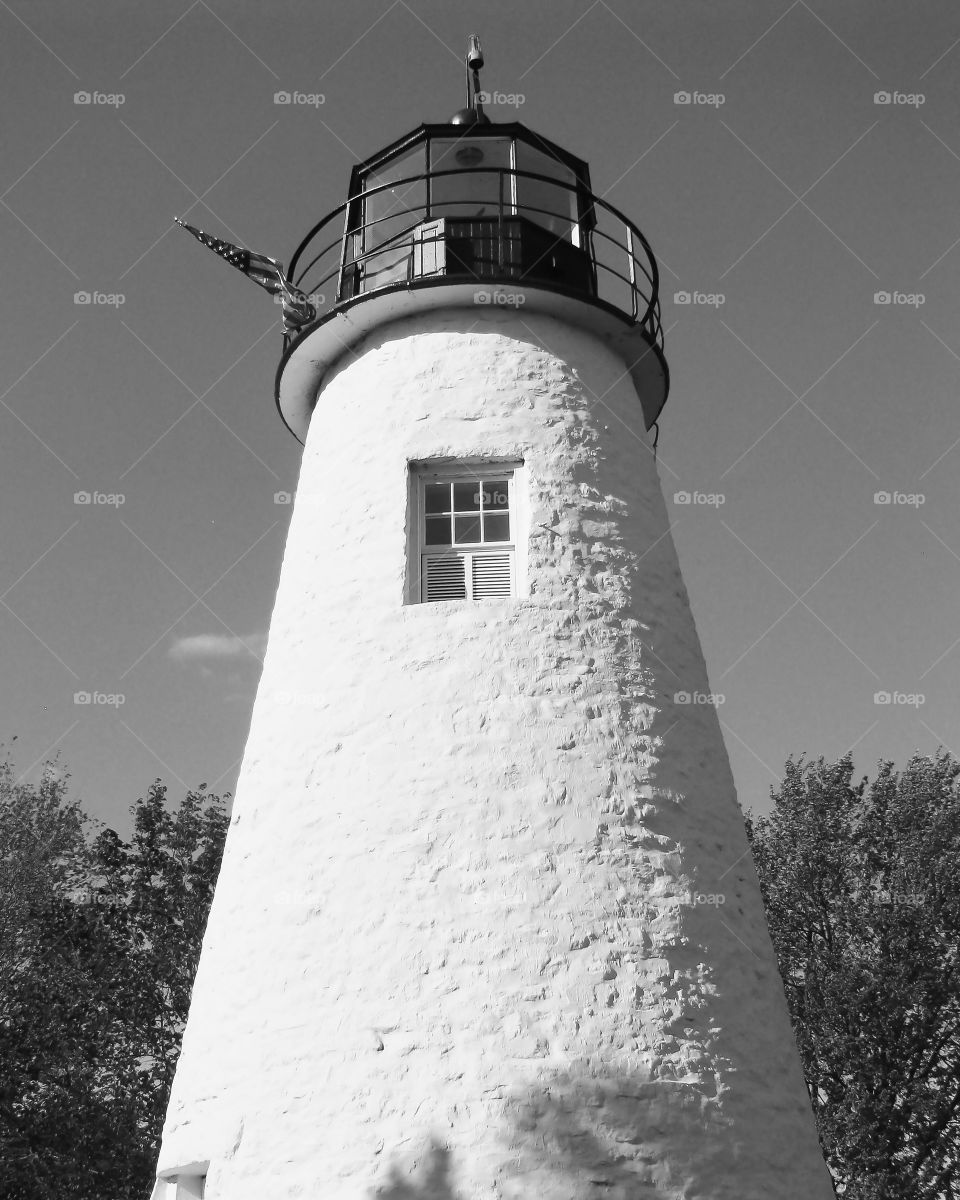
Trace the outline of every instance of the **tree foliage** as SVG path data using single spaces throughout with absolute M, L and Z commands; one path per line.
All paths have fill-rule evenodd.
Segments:
M 149 1193 L 165 1110 L 228 821 L 223 801 L 200 786 L 173 807 L 159 779 L 132 808 L 135 826 L 128 842 L 109 829 L 95 830 L 52 764 L 37 785 L 18 784 L 7 761 L 0 764 L 0 1195 L 9 1200 L 141 1200 Z M 771 815 L 746 822 L 820 1137 L 839 1194 L 847 1200 L 960 1200 L 960 763 L 942 751 L 933 759 L 915 756 L 901 773 L 882 762 L 875 780 L 854 782 L 852 760 L 789 761 Z
M 914 755 L 902 773 L 882 762 L 875 780 L 855 783 L 849 755 L 834 763 L 789 761 L 770 816 L 748 820 L 748 832 L 760 879 L 768 919 L 822 1143 L 838 1194 L 853 1200 L 952 1200 L 960 1195 L 960 791 L 960 763 L 941 750 L 934 759 Z
M 0 769 L 0 1195 L 10 1200 L 142 1200 L 150 1191 L 168 1095 L 228 821 L 222 799 L 198 787 L 172 809 L 159 779 L 133 807 L 134 829 L 129 843 L 107 828 L 97 834 L 77 803 L 67 797 L 67 780 L 48 766 L 39 785 L 17 784 L 8 761 Z

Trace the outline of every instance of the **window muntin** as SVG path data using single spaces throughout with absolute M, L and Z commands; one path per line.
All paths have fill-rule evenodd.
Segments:
M 506 543 L 511 540 L 509 503 L 510 481 L 506 476 L 493 479 L 454 480 L 424 483 L 424 545 L 432 547 L 478 545 L 494 543 Z

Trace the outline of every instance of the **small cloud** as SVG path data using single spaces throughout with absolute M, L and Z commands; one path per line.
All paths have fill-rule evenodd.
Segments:
M 265 653 L 267 642 L 267 633 L 252 633 L 243 637 L 228 635 L 215 635 L 209 634 L 178 638 L 173 642 L 168 651 L 169 657 L 181 662 L 198 662 L 202 664 L 212 662 L 221 662 L 252 657 L 259 659 Z M 204 667 L 204 672 L 209 671 L 209 667 Z

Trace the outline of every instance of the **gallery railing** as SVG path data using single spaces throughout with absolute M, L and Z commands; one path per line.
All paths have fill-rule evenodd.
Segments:
M 293 256 L 288 273 L 289 281 L 308 296 L 319 318 L 366 295 L 407 288 L 469 282 L 477 285 L 476 303 L 510 303 L 510 296 L 488 289 L 533 286 L 578 297 L 612 309 L 643 328 L 652 343 L 663 349 L 658 293 L 659 275 L 651 249 L 640 230 L 619 211 L 585 189 L 543 175 L 504 168 L 475 168 L 429 172 L 368 187 L 323 218 L 307 235 Z M 536 191 L 540 204 L 524 202 Z

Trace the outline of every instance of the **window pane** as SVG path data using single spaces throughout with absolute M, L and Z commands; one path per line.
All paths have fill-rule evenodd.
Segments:
M 425 513 L 430 514 L 444 513 L 450 511 L 450 484 L 425 484 Z
M 566 240 L 578 244 L 576 192 L 542 180 L 520 177 L 517 182 L 518 200 L 518 212 Z M 518 170 L 546 176 L 561 183 L 572 185 L 576 184 L 576 177 L 571 169 L 551 156 L 518 139 L 516 153 Z
M 450 517 L 426 517 L 426 545 L 450 545 Z
M 498 213 L 500 182 L 496 168 L 510 168 L 510 140 L 505 138 L 461 138 L 433 139 L 430 144 L 431 172 L 445 171 L 466 172 L 431 178 L 431 217 L 445 216 L 467 220 L 479 217 L 495 217 Z M 509 207 L 511 189 L 509 176 L 504 178 L 504 204 Z
M 364 197 L 364 228 L 362 238 L 364 255 L 362 290 L 369 291 L 379 287 L 407 280 L 410 276 L 413 260 L 413 231 L 424 218 L 426 203 L 426 189 L 424 181 L 399 184 L 400 179 L 422 174 L 426 160 L 422 146 L 386 164 L 380 171 L 370 173 L 363 182 L 364 192 L 368 193 L 379 185 L 392 185 Z
M 509 514 L 505 513 L 501 515 L 484 514 L 484 542 L 503 541 L 509 541 L 510 537 L 509 528 Z
M 454 484 L 454 510 L 458 512 L 478 511 L 480 507 L 480 481 L 472 481 L 471 482 Z
M 455 544 L 480 543 L 480 519 L 478 514 L 477 516 L 459 517 L 454 518 L 455 528 Z
M 363 182 L 364 191 L 367 192 L 381 185 L 394 184 L 365 197 L 365 249 L 369 251 L 390 242 L 422 220 L 426 197 L 423 179 L 415 183 L 396 184 L 400 179 L 421 175 L 424 170 L 424 148 L 420 146 L 388 163 L 378 171 L 370 173 Z
M 499 480 L 495 481 L 484 481 L 483 490 L 484 495 L 483 504 L 484 509 L 504 510 L 508 509 L 508 484 L 506 480 Z

